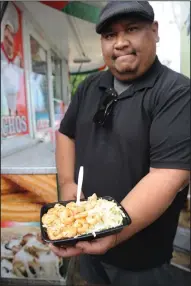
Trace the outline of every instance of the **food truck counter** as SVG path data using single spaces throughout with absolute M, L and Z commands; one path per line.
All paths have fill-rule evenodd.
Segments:
M 40 229 L 40 211 L 43 204 L 58 201 L 58 191 L 56 175 L 55 158 L 55 151 L 54 144 L 50 142 L 43 142 L 40 140 L 22 140 L 22 145 L 16 147 L 16 139 L 13 143 L 11 139 L 14 149 L 14 153 L 8 144 L 4 144 L 3 149 L 4 154 L 1 164 L 1 252 L 3 253 L 1 257 L 1 277 L 5 279 L 9 279 L 6 284 L 9 285 L 32 285 L 32 283 L 36 285 L 59 285 L 61 282 L 65 286 L 68 266 L 68 260 L 56 257 L 50 250 L 48 245 L 41 240 Z M 11 245 L 18 247 L 18 251 L 14 252 Z M 35 259 L 35 265 L 29 264 Z M 18 278 L 22 279 L 23 283 L 18 282 Z M 32 253 L 31 249 L 36 249 Z
M 53 143 L 40 142 L 36 142 L 33 146 L 29 145 L 29 147 L 22 150 L 18 150 L 18 151 L 12 154 L 8 155 L 1 160 L 1 174 L 52 174 L 56 174 L 55 157 L 55 149 L 52 144 Z

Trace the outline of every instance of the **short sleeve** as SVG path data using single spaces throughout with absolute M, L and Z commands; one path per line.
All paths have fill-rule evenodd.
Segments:
M 66 112 L 65 115 L 60 124 L 59 132 L 73 139 L 75 138 L 76 128 L 76 124 L 78 112 L 80 104 L 80 96 L 82 96 L 84 83 L 83 81 L 78 87 L 76 92 L 75 93 L 72 97 L 72 99 Z
M 184 86 L 173 88 L 174 91 L 171 91 L 169 95 L 163 102 L 159 103 L 155 110 L 153 114 L 153 120 L 151 125 L 150 134 L 150 166 L 154 168 L 160 168 L 179 169 L 190 170 L 191 163 L 190 130 L 190 123 L 191 119 L 190 114 L 190 86 Z

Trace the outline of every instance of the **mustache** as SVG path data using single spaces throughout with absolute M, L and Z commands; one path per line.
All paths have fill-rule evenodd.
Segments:
M 122 55 L 132 55 L 130 54 L 135 55 L 136 55 L 136 50 L 132 50 L 131 52 L 125 53 Z M 113 59 L 111 60 L 115 60 L 120 56 L 116 56 L 114 53 L 111 58 Z

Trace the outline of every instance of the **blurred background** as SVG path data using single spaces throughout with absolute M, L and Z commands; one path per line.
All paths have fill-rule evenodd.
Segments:
M 105 5 L 107 1 L 28 1 L 1 1 L 1 158 L 1 176 L 14 175 L 53 175 L 53 183 L 55 194 L 59 199 L 59 191 L 56 187 L 56 171 L 54 153 L 56 136 L 59 125 L 66 111 L 72 97 L 79 83 L 90 74 L 98 71 L 107 69 L 103 61 L 100 44 L 100 36 L 95 33 L 95 25 L 101 8 Z M 159 32 L 160 40 L 157 46 L 157 53 L 161 62 L 176 71 L 190 77 L 190 1 L 149 1 L 155 12 L 155 18 L 159 23 Z M 181 215 L 179 226 L 174 245 L 175 250 L 173 262 L 177 267 L 182 268 L 186 271 L 190 271 L 190 261 L 189 257 L 190 245 L 190 194 Z M 13 178 L 9 176 L 10 182 L 5 179 L 6 191 L 17 187 L 9 184 Z M 27 186 L 23 183 L 27 180 L 22 177 L 22 186 L 30 192 L 30 179 Z M 44 177 L 34 179 L 45 180 Z M 7 228 L 8 224 L 4 224 L 3 228 Z

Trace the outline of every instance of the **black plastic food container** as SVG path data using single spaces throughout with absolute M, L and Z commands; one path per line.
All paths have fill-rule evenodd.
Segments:
M 113 201 L 118 205 L 116 206 L 120 206 L 125 216 L 123 219 L 123 224 L 119 226 L 112 228 L 96 232 L 95 231 L 96 237 L 94 237 L 92 233 L 88 234 L 81 235 L 75 238 L 67 238 L 55 240 L 50 240 L 49 238 L 45 227 L 43 227 L 42 218 L 43 215 L 47 213 L 49 209 L 54 207 L 58 203 L 65 206 L 68 203 L 73 201 L 75 200 L 65 201 L 60 201 L 53 203 L 46 204 L 41 208 L 40 219 L 40 225 L 42 238 L 45 242 L 54 244 L 56 246 L 71 246 L 76 244 L 77 242 L 82 241 L 88 241 L 99 238 L 118 233 L 126 226 L 127 226 L 131 223 L 131 219 L 128 214 L 122 206 L 118 203 L 113 198 L 109 196 L 106 196 L 101 198 L 109 201 Z

